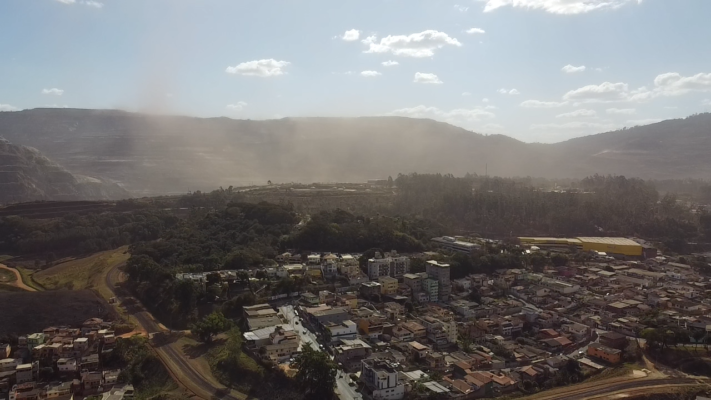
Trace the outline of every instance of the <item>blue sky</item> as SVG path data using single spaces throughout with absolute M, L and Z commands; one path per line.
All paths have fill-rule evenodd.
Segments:
M 524 141 L 554 142 L 579 136 L 711 110 L 711 23 L 711 0 L 326 0 L 322 1 L 216 0 L 2 0 L 0 8 L 0 111 L 41 107 L 114 108 L 146 112 L 258 119 L 307 116 L 349 116 L 400 115 L 438 119 L 482 133 L 502 133 Z

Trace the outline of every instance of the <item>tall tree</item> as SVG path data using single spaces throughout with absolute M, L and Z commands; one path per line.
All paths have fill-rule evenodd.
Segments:
M 305 399 L 314 400 L 331 400 L 334 396 L 334 388 L 336 381 L 336 366 L 329 358 L 327 354 L 313 349 L 307 343 L 303 348 L 302 352 L 295 357 L 294 362 L 290 365 L 298 370 L 295 379 L 300 388 L 305 391 Z

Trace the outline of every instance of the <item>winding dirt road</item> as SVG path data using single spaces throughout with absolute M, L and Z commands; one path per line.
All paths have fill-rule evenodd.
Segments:
M 213 376 L 205 374 L 192 366 L 183 352 L 178 346 L 172 343 L 152 346 L 163 364 L 169 371 L 173 378 L 197 396 L 207 400 L 243 400 L 247 398 L 245 394 L 232 390 L 217 382 Z M 134 308 L 130 315 L 136 320 L 147 333 L 150 338 L 153 334 L 167 332 L 167 329 L 156 321 L 152 314 L 141 306 Z M 121 303 L 128 298 L 122 298 L 116 294 L 116 285 L 122 281 L 122 274 L 118 268 L 124 264 L 120 264 L 110 270 L 106 277 L 106 284 Z M 135 298 L 130 300 L 138 302 Z
M 5 284 L 9 285 L 14 286 L 22 289 L 27 291 L 31 291 L 33 292 L 37 290 L 33 288 L 26 285 L 22 280 L 21 273 L 20 275 L 19 271 L 13 268 L 8 267 L 4 264 L 0 264 L 0 269 L 3 269 L 11 272 L 15 274 L 16 278 L 17 279 L 13 282 L 9 282 Z

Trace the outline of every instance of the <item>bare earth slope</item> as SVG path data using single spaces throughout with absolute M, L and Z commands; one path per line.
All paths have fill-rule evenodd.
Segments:
M 15 146 L 7 140 L 0 138 L 0 204 L 16 202 L 23 202 L 35 200 L 94 200 L 124 198 L 129 197 L 128 193 L 116 184 L 109 184 L 96 179 L 74 175 L 43 155 L 38 150 L 24 146 Z
M 596 173 L 610 173 L 649 178 L 711 177 L 711 157 L 702 156 L 711 152 L 711 117 L 707 114 L 630 129 L 586 137 L 549 145 L 524 143 L 502 135 L 483 136 L 448 124 L 430 120 L 395 117 L 331 118 L 291 118 L 261 121 L 147 115 L 113 110 L 37 109 L 0 114 L 0 134 L 15 143 L 35 147 L 74 173 L 102 177 L 119 182 L 134 193 L 157 194 L 255 183 L 299 181 L 359 181 L 410 172 L 434 172 L 455 174 L 476 173 L 507 176 L 581 177 Z

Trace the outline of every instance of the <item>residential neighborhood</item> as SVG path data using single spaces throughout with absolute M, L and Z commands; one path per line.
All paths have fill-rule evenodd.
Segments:
M 48 327 L 39 332 L 30 333 L 17 337 L 17 344 L 0 343 L 0 396 L 6 395 L 9 400 L 63 399 L 92 397 L 98 400 L 118 400 L 134 398 L 134 388 L 120 379 L 121 370 L 106 367 L 106 361 L 117 346 L 117 339 L 113 329 L 113 323 L 98 318 L 87 319 L 80 327 L 54 326 Z
M 279 305 L 265 303 L 244 307 L 244 318 L 251 330 L 243 334 L 248 347 L 264 358 L 286 366 L 305 344 L 329 353 L 339 369 L 338 393 L 342 398 L 399 399 L 415 389 L 418 393 L 446 393 L 448 398 L 469 399 L 493 397 L 514 392 L 530 392 L 531 388 L 548 388 L 557 376 L 572 369 L 581 379 L 639 358 L 639 336 L 646 327 L 642 316 L 654 310 L 690 331 L 698 330 L 705 341 L 710 319 L 706 318 L 711 306 L 703 295 L 711 286 L 711 282 L 688 264 L 661 255 L 626 238 L 584 238 L 588 257 L 582 263 L 571 260 L 563 264 L 495 270 L 492 274 L 474 274 L 452 280 L 449 264 L 439 261 L 441 253 L 416 254 L 378 253 L 358 266 L 360 256 L 310 253 L 300 265 L 290 253 L 279 256 L 283 263 L 266 276 L 300 275 L 317 283 L 336 273 L 335 290 L 303 291 L 273 298 Z M 561 240 L 521 238 L 521 249 L 529 255 L 541 252 L 565 254 L 569 247 L 582 246 L 580 239 L 565 240 L 566 245 L 561 247 Z M 414 258 L 422 259 L 423 272 L 410 270 Z M 352 278 L 364 273 L 368 280 L 355 282 Z M 318 267 L 321 275 L 308 273 Z M 442 247 L 443 252 L 460 251 Z M 471 248 L 478 248 L 481 244 L 473 242 Z M 456 238 L 458 244 L 467 239 Z

